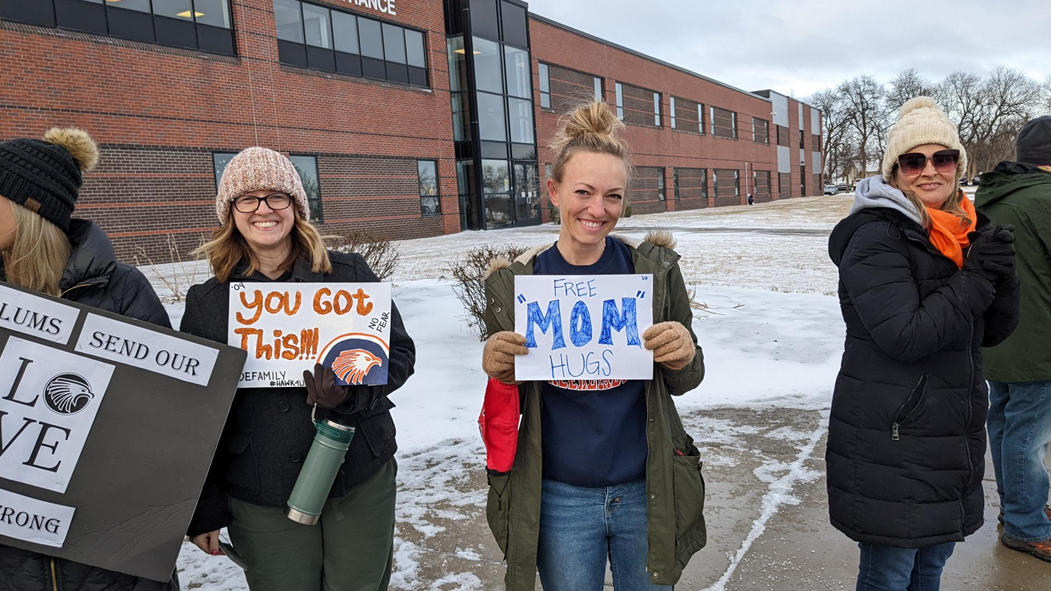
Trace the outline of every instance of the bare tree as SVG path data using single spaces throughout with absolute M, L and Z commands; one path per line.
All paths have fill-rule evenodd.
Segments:
M 879 151 L 880 135 L 887 127 L 887 115 L 885 105 L 884 88 L 870 75 L 861 75 L 844 82 L 837 89 L 845 104 L 845 116 L 848 128 L 856 135 L 858 151 L 858 163 L 862 178 L 868 175 L 869 155 Z
M 830 88 L 817 92 L 805 101 L 822 112 L 823 140 L 821 144 L 826 179 L 832 181 L 845 175 L 847 161 L 855 151 L 851 138 L 846 110 L 846 103 L 841 94 L 836 89 Z
M 889 113 L 894 114 L 909 100 L 918 96 L 934 96 L 936 92 L 936 85 L 919 74 L 913 67 L 899 72 L 890 82 L 886 94 L 886 107 Z

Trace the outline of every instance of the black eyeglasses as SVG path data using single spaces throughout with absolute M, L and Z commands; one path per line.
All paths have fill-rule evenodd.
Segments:
M 281 193 L 275 193 L 263 197 L 259 197 L 248 195 L 244 195 L 234 200 L 234 206 L 236 210 L 242 213 L 253 213 L 257 211 L 261 202 L 265 202 L 271 210 L 283 210 L 290 206 L 292 199 L 288 195 Z
M 938 173 L 946 173 L 953 172 L 956 168 L 959 161 L 960 154 L 959 150 L 943 150 L 934 153 L 929 157 L 921 153 L 906 153 L 898 157 L 898 165 L 904 175 L 909 176 L 915 176 L 921 174 L 925 169 L 929 159 Z

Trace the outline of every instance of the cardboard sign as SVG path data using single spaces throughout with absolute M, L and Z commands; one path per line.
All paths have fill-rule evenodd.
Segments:
M 0 283 L 0 312 L 7 303 L 11 323 L 0 320 L 0 543 L 154 580 L 167 581 L 174 569 L 178 553 L 231 406 L 245 356 L 242 350 Z
M 515 276 L 515 331 L 525 336 L 530 353 L 515 360 L 515 379 L 552 381 L 589 380 L 653 379 L 653 353 L 643 348 L 641 334 L 652 325 L 652 275 L 637 275 L 552 276 Z
M 391 309 L 391 285 L 384 283 L 258 283 L 231 283 L 229 295 L 229 344 L 247 351 L 248 359 L 239 380 L 240 387 L 264 387 L 305 386 L 301 375 L 319 362 L 335 371 L 338 383 L 345 385 L 381 385 L 387 382 Z

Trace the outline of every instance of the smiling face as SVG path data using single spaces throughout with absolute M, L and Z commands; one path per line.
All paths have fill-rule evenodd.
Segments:
M 558 244 L 559 250 L 568 263 L 576 265 L 584 265 L 596 263 L 602 253 L 606 237 L 615 226 L 621 214 L 627 182 L 627 169 L 624 161 L 616 156 L 600 153 L 579 152 L 570 157 L 564 168 L 562 182 L 557 184 L 553 179 L 548 179 L 548 189 L 551 202 L 560 209 L 561 226 Z
M 247 193 L 238 198 L 231 210 L 231 215 L 237 229 L 245 239 L 250 249 L 257 255 L 264 253 L 279 253 L 292 247 L 290 234 L 294 225 L 294 207 L 290 206 L 283 209 L 275 210 L 271 209 L 266 202 L 259 202 L 258 209 L 251 213 L 243 213 L 237 209 L 236 202 L 247 197 L 264 197 L 276 193 L 271 190 L 260 190 Z M 249 204 L 256 200 L 248 199 Z
M 936 152 L 949 149 L 945 146 L 934 144 L 925 144 L 912 149 L 908 153 L 920 153 L 928 157 L 921 174 L 908 176 L 897 166 L 894 180 L 897 188 L 904 192 L 912 192 L 926 207 L 939 208 L 958 190 L 954 168 L 952 172 L 941 173 L 936 170 L 930 157 Z

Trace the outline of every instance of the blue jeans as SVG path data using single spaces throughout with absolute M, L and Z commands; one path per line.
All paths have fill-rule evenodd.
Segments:
M 883 545 L 860 543 L 861 555 L 856 591 L 938 591 L 942 571 L 945 563 L 954 551 L 955 542 L 949 542 L 918 548 L 901 548 Z
M 608 556 L 615 591 L 671 591 L 672 586 L 651 585 L 646 568 L 648 550 L 646 484 L 644 479 L 616 486 L 594 488 L 580 487 L 546 479 L 542 483 L 540 527 L 537 565 L 544 591 L 599 591 L 603 590 L 606 561 Z
M 990 381 L 990 409 L 987 422 L 993 464 L 1001 506 L 1005 513 L 1005 534 L 1011 538 L 1024 541 L 1051 540 L 1051 524 L 1043 510 L 1048 501 L 1049 477 L 1044 461 L 1051 438 L 1051 381 L 1016 383 Z

